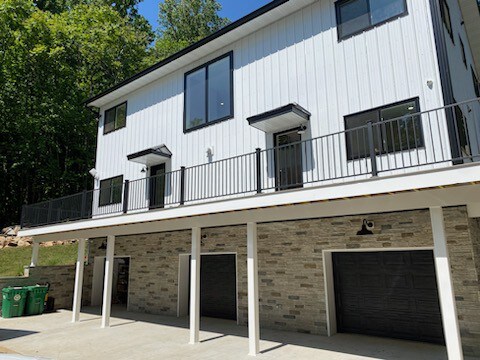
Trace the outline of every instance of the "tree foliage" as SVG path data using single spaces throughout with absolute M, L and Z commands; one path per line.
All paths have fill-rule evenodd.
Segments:
M 65 12 L 42 11 L 29 0 L 1 0 L 0 5 L 0 195 L 2 200 L 0 211 L 0 225 L 18 222 L 21 204 L 35 202 L 79 191 L 92 185 L 87 172 L 94 164 L 97 126 L 95 115 L 82 104 L 86 98 L 101 91 L 138 71 L 140 65 L 144 60 L 149 42 L 149 33 L 139 31 L 128 17 L 123 16 L 111 6 L 102 5 L 74 4 Z
M 221 5 L 215 0 L 167 0 L 159 5 L 159 29 L 154 51 L 156 59 L 163 59 L 176 52 L 226 26 L 230 21 L 226 18 L 220 17 L 218 13 L 221 9 Z
M 137 72 L 144 66 L 152 64 L 225 26 L 229 21 L 219 16 L 220 4 L 215 0 L 166 0 L 160 7 L 159 17 L 160 29 L 157 34 L 156 43 L 152 48 L 153 33 L 146 19 L 137 12 L 138 0 L 0 0 L 0 200 L 0 226 L 13 224 L 19 222 L 21 205 L 45 200 L 71 194 L 93 186 L 87 171 L 94 165 L 97 128 L 96 115 L 84 106 L 84 100 L 106 89 Z

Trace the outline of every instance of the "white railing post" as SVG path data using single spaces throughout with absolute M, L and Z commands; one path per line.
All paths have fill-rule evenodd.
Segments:
M 102 314 L 102 328 L 109 327 L 110 323 L 111 305 L 112 290 L 113 272 L 114 252 L 115 240 L 115 236 L 107 236 L 107 244 L 105 264 L 104 281 L 103 295 Z
M 190 296 L 190 344 L 195 344 L 199 342 L 200 318 L 200 273 L 201 251 L 201 228 L 192 228 L 192 239 L 191 260 L 190 269 L 191 273 Z
M 83 281 L 85 249 L 86 239 L 78 239 L 78 249 L 76 267 L 75 281 L 74 290 L 73 305 L 72 312 L 73 310 L 72 318 L 72 322 L 78 322 L 79 320 L 81 306 Z
M 448 253 L 443 211 L 442 207 L 432 207 L 430 210 L 434 247 L 434 254 L 439 296 L 444 333 L 448 356 L 449 359 L 462 360 L 463 356 L 462 346 L 456 307 L 449 260 Z
M 33 240 L 34 241 L 32 245 L 32 253 L 30 267 L 36 267 L 38 263 L 39 251 L 40 243 L 36 242 Z
M 249 355 L 256 356 L 259 352 L 259 339 L 260 341 L 259 332 L 259 302 L 258 279 L 257 239 L 257 223 L 247 223 L 247 265 L 248 287 L 248 321 L 249 343 Z

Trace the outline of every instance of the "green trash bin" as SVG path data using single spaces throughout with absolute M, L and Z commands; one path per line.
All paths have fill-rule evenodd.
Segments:
M 22 316 L 24 312 L 27 294 L 27 290 L 23 287 L 7 287 L 2 289 L 2 318 L 9 318 Z
M 25 288 L 27 292 L 25 310 L 25 315 L 37 315 L 42 314 L 44 310 L 44 306 L 46 298 L 48 291 L 48 286 L 38 285 L 33 286 L 26 286 Z

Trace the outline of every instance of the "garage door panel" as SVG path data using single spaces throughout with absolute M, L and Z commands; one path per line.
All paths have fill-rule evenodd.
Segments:
M 426 290 L 424 289 L 430 290 L 437 289 L 435 273 L 431 275 L 427 275 L 423 276 L 418 275 L 413 277 L 413 281 L 414 287 L 415 289 Z
M 444 341 L 432 251 L 396 251 L 394 252 L 368 252 L 334 253 L 333 257 L 335 288 L 335 295 L 337 310 L 337 328 L 339 332 L 349 332 L 439 343 Z
M 386 274 L 385 277 L 385 287 L 393 289 L 409 289 L 413 286 L 412 285 L 411 277 L 407 275 L 402 275 Z

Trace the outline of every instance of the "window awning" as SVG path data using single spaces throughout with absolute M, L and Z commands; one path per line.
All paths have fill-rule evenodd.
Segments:
M 275 133 L 287 130 L 304 125 L 310 120 L 311 113 L 296 103 L 292 103 L 282 107 L 257 115 L 247 118 L 250 125 L 262 131 L 269 133 Z
M 171 152 L 166 145 L 163 144 L 157 147 L 146 149 L 136 153 L 128 155 L 127 158 L 130 161 L 142 164 L 149 166 L 157 165 L 165 162 L 173 156 Z

